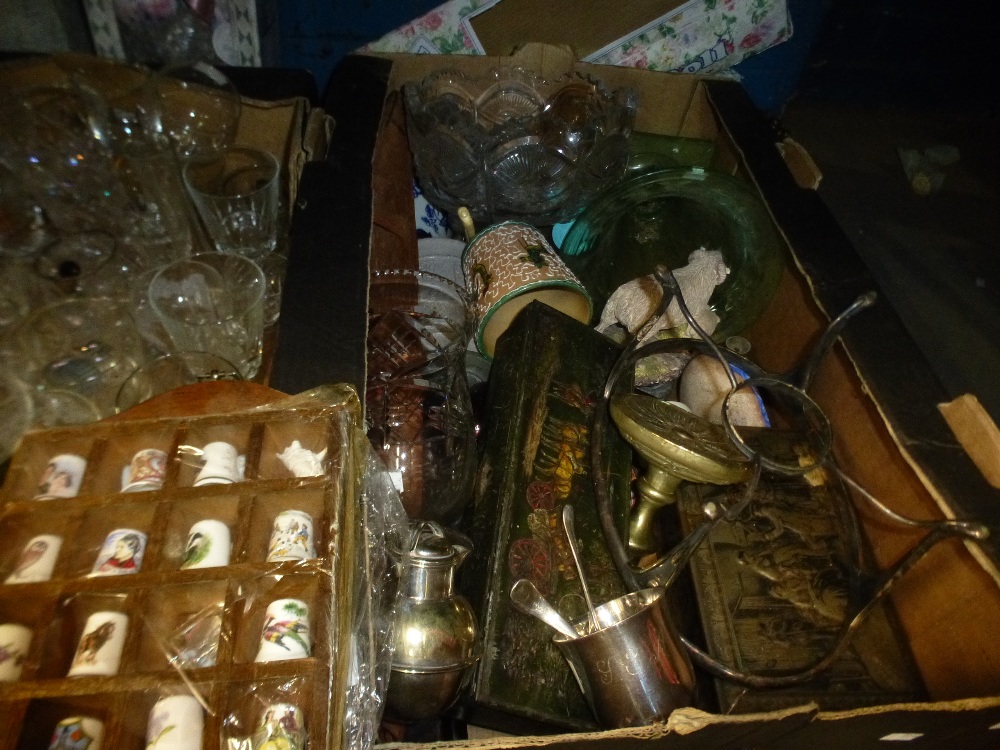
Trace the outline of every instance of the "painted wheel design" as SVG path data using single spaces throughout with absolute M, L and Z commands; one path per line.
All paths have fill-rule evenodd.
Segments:
M 551 482 L 536 480 L 528 485 L 526 495 L 527 502 L 532 509 L 552 510 L 555 505 L 555 494 Z
M 531 581 L 546 596 L 552 592 L 552 564 L 551 557 L 545 545 L 537 540 L 533 539 L 519 539 L 511 545 L 508 555 L 509 568 L 514 579 L 525 578 Z

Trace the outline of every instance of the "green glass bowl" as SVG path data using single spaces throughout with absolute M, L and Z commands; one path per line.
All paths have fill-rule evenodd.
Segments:
M 729 175 L 697 168 L 679 167 L 660 170 L 624 180 L 600 194 L 575 220 L 560 249 L 560 255 L 585 286 L 594 301 L 595 320 L 599 317 L 609 297 L 621 284 L 653 272 L 660 263 L 674 270 L 687 264 L 690 253 L 700 247 L 721 252 L 731 273 L 715 290 L 709 304 L 721 320 L 712 337 L 721 340 L 744 330 L 766 307 L 776 290 L 785 262 L 785 247 L 762 200 L 750 186 Z

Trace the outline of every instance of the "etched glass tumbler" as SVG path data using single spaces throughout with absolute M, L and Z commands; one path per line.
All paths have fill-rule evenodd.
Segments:
M 244 147 L 232 147 L 218 152 L 212 156 L 191 161 L 184 166 L 183 175 L 187 190 L 212 241 L 220 252 L 241 254 L 259 260 L 273 251 L 277 247 L 280 194 L 280 167 L 276 158 L 268 152 Z
M 366 413 L 368 438 L 386 466 L 410 518 L 435 521 L 448 526 L 457 522 L 471 498 L 475 467 L 475 424 L 463 359 L 472 334 L 472 311 L 465 291 L 447 279 L 430 273 L 406 270 L 375 271 L 370 281 Z

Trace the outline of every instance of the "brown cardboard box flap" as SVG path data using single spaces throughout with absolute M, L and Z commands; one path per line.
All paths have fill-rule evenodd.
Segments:
M 983 407 L 976 396 L 972 394 L 965 394 L 950 402 L 939 404 L 938 408 L 962 446 L 987 480 L 993 487 L 1000 488 L 1000 430 Z
M 814 190 L 818 188 L 822 179 L 822 173 L 818 166 L 805 148 L 792 138 L 787 137 L 776 144 L 789 170 L 799 187 Z
M 1000 604 L 1000 572 L 990 557 L 977 545 L 953 540 L 939 545 L 897 585 L 892 598 L 930 695 L 941 700 L 995 690 L 1000 653 L 985 646 L 1000 639 L 1000 624 L 993 613 Z M 837 463 L 847 475 L 860 481 L 866 490 L 901 514 L 914 518 L 932 519 L 955 516 L 955 511 L 914 454 L 920 447 L 903 433 L 873 396 L 869 377 L 847 349 L 838 345 L 824 359 L 809 393 L 824 406 L 833 425 Z M 746 333 L 761 363 L 768 371 L 785 372 L 801 360 L 804 353 L 789 342 L 812 340 L 819 330 L 816 308 L 822 304 L 804 269 L 801 275 L 787 273 L 774 305 Z M 870 540 L 878 567 L 886 569 L 909 551 L 923 533 L 887 524 L 867 506 L 858 506 L 859 515 L 866 530 L 877 529 Z M 981 624 L 976 636 L 956 640 L 939 623 L 964 621 Z M 975 677 L 959 664 L 979 664 Z M 837 311 L 824 312 L 831 318 Z
M 502 735 L 473 740 L 421 744 L 411 743 L 392 743 L 379 746 L 385 750 L 446 748 L 450 750 L 499 750 L 503 748 L 547 748 L 551 750 L 570 750 L 576 748 L 607 748 L 611 747 L 634 748 L 648 747 L 660 750 L 716 750 L 723 747 L 769 747 L 779 738 L 794 732 L 807 725 L 817 714 L 816 704 L 807 704 L 799 707 L 762 714 L 749 714 L 737 716 L 714 715 L 694 708 L 680 708 L 671 713 L 667 722 L 639 727 L 580 733 L 539 736 Z
M 413 200 L 413 182 L 412 159 L 407 138 L 405 115 L 402 97 L 396 92 L 391 92 L 386 102 L 373 157 L 372 200 L 373 211 L 370 259 L 370 271 L 398 268 L 416 268 L 418 264 L 417 234 Z
M 885 747 L 887 742 L 918 741 L 920 747 L 985 747 L 982 741 L 997 729 L 1000 718 L 1000 696 L 943 702 L 895 704 L 838 712 L 819 712 L 814 704 L 763 714 L 720 716 L 689 708 L 675 710 L 664 724 L 599 732 L 542 736 L 493 736 L 475 740 L 426 743 L 390 743 L 379 746 L 387 750 L 500 750 L 506 748 L 546 748 L 550 750 L 574 750 L 578 748 L 654 748 L 658 750 L 713 750 L 737 747 L 767 747 L 776 750 L 839 750 L 844 747 L 863 748 Z
M 938 703 L 899 704 L 873 707 L 845 712 L 821 712 L 807 725 L 776 746 L 775 750 L 798 750 L 805 747 L 814 750 L 840 750 L 844 748 L 926 747 L 943 748 L 994 748 L 1000 720 L 1000 696 Z
M 242 145 L 271 152 L 287 170 L 285 190 L 286 205 L 290 211 L 295 201 L 297 188 L 305 162 L 324 157 L 334 122 L 319 108 L 313 108 L 304 97 L 273 101 L 256 100 L 244 97 L 241 101 L 241 110 L 236 142 Z
M 848 476 L 861 479 L 867 491 L 884 502 L 888 499 L 893 510 L 911 518 L 955 518 L 956 510 L 919 458 L 921 443 L 901 427 L 878 398 L 869 368 L 864 367 L 849 345 L 837 346 L 824 360 L 809 394 L 825 407 L 834 429 L 837 463 Z M 765 202 L 790 250 L 789 259 L 799 273 L 786 275 L 771 307 L 746 332 L 763 367 L 770 372 L 788 372 L 806 357 L 809 348 L 801 344 L 813 341 L 825 324 L 842 311 L 823 304 L 829 284 L 817 275 L 817 269 L 801 262 L 794 238 L 781 222 L 781 207 L 761 189 Z M 915 609 L 903 618 L 912 643 L 918 630 L 933 640 L 930 612 L 958 612 L 960 607 L 953 591 L 964 590 L 965 582 L 918 572 L 899 590 L 920 591 L 905 597 Z M 975 543 L 942 545 L 934 554 L 940 565 L 955 566 L 952 575 L 988 583 L 970 585 L 969 590 L 981 590 L 980 602 L 1000 599 L 1000 567 Z M 896 527 L 878 538 L 874 551 L 878 566 L 888 568 L 914 544 L 913 534 Z M 851 326 L 869 325 L 876 308 L 866 312 Z M 861 508 L 863 522 L 879 526 L 875 515 Z M 793 170 L 789 170 L 797 188 L 809 188 Z M 935 680 L 927 680 L 927 669 L 922 669 L 932 695 L 936 695 Z M 925 561 L 920 567 L 928 570 L 933 564 Z M 849 328 L 842 337 L 842 344 L 852 332 Z M 730 126 L 722 125 L 731 138 Z M 755 174 L 750 177 L 761 188 Z

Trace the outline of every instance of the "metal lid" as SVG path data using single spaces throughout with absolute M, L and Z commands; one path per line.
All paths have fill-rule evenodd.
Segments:
M 409 562 L 419 564 L 446 564 L 454 566 L 460 563 L 471 549 L 471 543 L 465 536 L 450 529 L 446 529 L 434 522 L 419 521 L 411 526 L 409 544 Z

